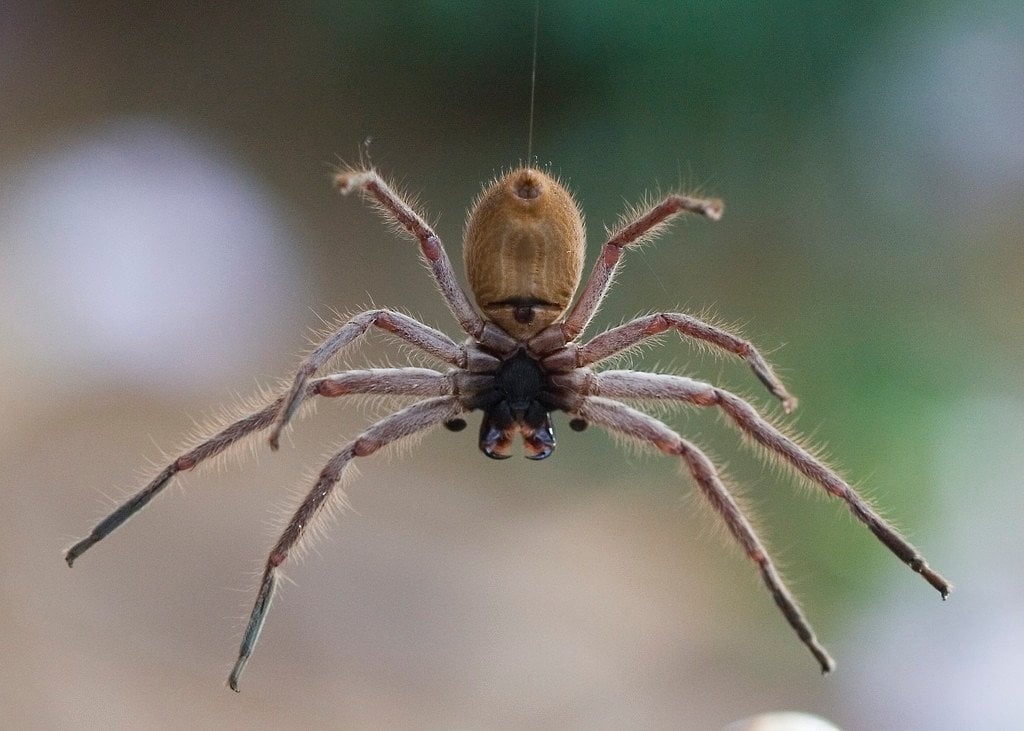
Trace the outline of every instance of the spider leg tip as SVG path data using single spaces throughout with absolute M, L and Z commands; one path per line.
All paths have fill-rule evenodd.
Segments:
M 371 178 L 371 173 L 367 171 L 343 171 L 336 174 L 333 180 L 335 188 L 343 195 L 349 194 L 352 190 L 365 184 Z
M 349 175 L 346 173 L 340 173 L 334 176 L 334 187 L 342 194 L 348 194 L 351 190 L 351 184 Z
M 918 570 L 923 576 L 940 594 L 943 601 L 945 601 L 953 590 L 953 585 L 938 573 L 932 570 L 925 564 Z
M 240 692 L 239 685 L 240 676 L 246 660 L 241 657 L 236 663 L 229 676 L 227 683 L 228 687 L 233 691 L 237 693 Z
M 69 568 L 73 567 L 74 562 L 90 547 L 98 540 L 91 536 L 77 543 L 68 549 L 64 551 L 64 558 Z

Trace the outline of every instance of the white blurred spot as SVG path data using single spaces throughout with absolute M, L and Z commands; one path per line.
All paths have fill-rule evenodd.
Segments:
M 188 382 L 246 371 L 243 365 L 261 350 L 267 328 L 287 318 L 287 303 L 300 285 L 295 263 L 289 257 L 287 228 L 269 195 L 222 151 L 193 135 L 155 120 L 126 120 L 101 126 L 4 171 L 0 188 L 0 318 L 6 338 L 5 349 L 34 370 L 61 367 L 76 375 L 136 380 L 148 385 Z
M 839 731 L 838 727 L 818 716 L 799 712 L 774 712 L 761 714 L 729 724 L 724 731 Z

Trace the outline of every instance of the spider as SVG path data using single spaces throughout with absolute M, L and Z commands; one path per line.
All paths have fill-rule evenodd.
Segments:
M 180 472 L 187 471 L 246 437 L 268 429 L 270 446 L 276 450 L 283 430 L 306 399 L 317 396 L 331 398 L 355 394 L 413 396 L 419 400 L 377 421 L 330 458 L 269 553 L 256 598 L 229 681 L 233 691 L 261 633 L 283 566 L 333 495 L 350 462 L 439 423 L 456 432 L 466 427 L 464 413 L 480 410 L 479 449 L 495 460 L 509 457 L 514 439 L 521 436 L 527 459 L 542 460 L 556 448 L 550 412 L 567 411 L 574 431 L 594 424 L 681 459 L 700 490 L 758 570 L 775 603 L 826 674 L 835 664 L 815 635 L 751 525 L 706 454 L 661 421 L 620 401 L 671 401 L 721 409 L 742 433 L 844 504 L 892 552 L 946 597 L 952 586 L 837 473 L 765 419 L 747 402 L 720 387 L 677 375 L 626 370 L 597 370 L 598 364 L 646 340 L 671 330 L 742 358 L 788 414 L 797 404 L 761 355 L 748 341 L 684 313 L 661 312 L 637 318 L 581 343 L 579 339 L 606 294 L 624 250 L 655 236 L 671 218 L 689 212 L 717 221 L 722 215 L 722 202 L 674 194 L 626 219 L 604 244 L 578 298 L 572 304 L 583 270 L 585 235 L 582 212 L 571 194 L 552 176 L 528 165 L 497 177 L 482 192 L 468 214 L 464 250 L 466 273 L 478 310 L 458 283 L 442 242 L 422 217 L 371 168 L 342 170 L 334 179 L 340 193 L 360 192 L 378 207 L 385 219 L 415 240 L 445 301 L 467 337 L 461 345 L 436 329 L 390 309 L 372 309 L 353 316 L 318 346 L 302 361 L 289 391 L 261 409 L 233 423 L 172 461 L 144 488 L 97 525 L 88 536 L 65 552 L 68 565 L 149 503 Z M 341 351 L 372 328 L 380 329 L 448 366 L 446 371 L 412 367 L 353 370 L 317 377 L 318 372 Z

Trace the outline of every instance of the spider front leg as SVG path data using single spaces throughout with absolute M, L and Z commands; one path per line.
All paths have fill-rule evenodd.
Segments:
M 420 251 L 446 303 L 465 332 L 477 340 L 489 333 L 491 337 L 501 338 L 478 314 L 459 284 L 448 256 L 439 238 L 425 220 L 372 169 L 349 169 L 338 172 L 333 181 L 343 195 L 358 190 L 371 197 L 385 217 L 416 238 L 420 245 Z M 303 399 L 305 382 L 332 357 L 353 340 L 363 335 L 371 325 L 390 332 L 447 363 L 460 368 L 465 366 L 466 353 L 447 336 L 409 317 L 387 310 L 374 310 L 359 314 L 340 328 L 312 352 L 302 363 L 269 436 L 271 449 L 278 449 L 281 433 L 294 414 Z
M 582 333 L 604 299 L 624 249 L 630 246 L 637 245 L 657 234 L 668 219 L 685 212 L 696 213 L 712 220 L 720 220 L 724 206 L 720 200 L 695 198 L 678 194 L 672 194 L 637 217 L 620 226 L 604 245 L 600 254 L 577 301 L 561 326 L 565 342 L 572 342 Z
M 311 377 L 344 347 L 365 334 L 370 327 L 376 327 L 394 335 L 445 363 L 460 368 L 466 365 L 466 352 L 446 335 L 408 316 L 387 309 L 377 309 L 358 314 L 343 325 L 317 347 L 302 363 L 274 421 L 269 437 L 271 449 L 278 450 L 281 433 L 298 409 L 307 394 L 306 385 Z
M 361 190 L 372 197 L 383 214 L 418 240 L 421 252 L 445 301 L 465 332 L 472 337 L 478 338 L 486 325 L 460 286 L 446 252 L 439 238 L 425 220 L 372 169 L 349 169 L 338 172 L 333 181 L 341 193 L 346 195 L 354 190 Z
M 465 410 L 455 396 L 445 396 L 421 401 L 392 414 L 373 425 L 329 460 L 321 472 L 316 483 L 291 518 L 268 557 L 255 604 L 243 636 L 238 659 L 229 677 L 229 686 L 237 692 L 239 678 L 259 638 L 279 579 L 280 568 L 326 505 L 347 467 L 355 457 L 365 457 L 391 443 L 440 423 L 450 422 Z
M 577 366 L 582 367 L 596 363 L 631 347 L 648 338 L 672 329 L 683 335 L 703 341 L 743 358 L 749 365 L 759 380 L 781 401 L 785 412 L 789 413 L 797 406 L 797 399 L 790 394 L 774 373 L 768 363 L 751 343 L 728 332 L 691 316 L 679 313 L 658 313 L 636 319 L 630 322 L 602 333 L 580 347 L 577 354 Z
M 285 400 L 284 395 L 258 411 L 234 422 L 170 463 L 144 488 L 120 506 L 93 528 L 88 536 L 75 544 L 65 552 L 65 559 L 70 568 L 79 556 L 119 527 L 142 509 L 163 490 L 179 472 L 190 470 L 241 441 L 273 424 Z M 351 394 L 430 396 L 446 395 L 452 392 L 451 380 L 445 375 L 422 367 L 352 371 L 316 380 L 306 386 L 306 395 L 333 397 Z
M 651 444 L 667 455 L 681 457 L 706 498 L 725 523 L 730 533 L 757 566 L 765 583 L 775 602 L 799 637 L 818 662 L 823 673 L 829 673 L 835 666 L 833 659 L 818 641 L 811 627 L 783 582 L 765 548 L 758 538 L 752 526 L 720 478 L 714 466 L 704 453 L 656 419 L 618 402 L 598 397 L 586 397 L 578 408 L 578 415 L 587 421 Z
M 865 525 L 884 545 L 946 598 L 952 587 L 948 581 L 929 567 L 924 557 L 863 498 L 837 474 L 809 452 L 769 423 L 747 402 L 728 391 L 685 377 L 629 371 L 606 371 L 595 375 L 588 388 L 590 393 L 616 398 L 683 401 L 702 407 L 716 406 L 728 415 L 744 434 L 787 462 L 801 474 L 833 496 L 843 500 L 856 518 Z

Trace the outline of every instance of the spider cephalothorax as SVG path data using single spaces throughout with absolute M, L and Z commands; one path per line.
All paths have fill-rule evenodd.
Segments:
M 257 597 L 229 683 L 234 690 L 259 637 L 284 564 L 332 496 L 348 464 L 388 444 L 441 423 L 456 431 L 466 426 L 463 413 L 481 410 L 480 447 L 490 458 L 507 458 L 515 435 L 522 435 L 527 457 L 538 460 L 550 455 L 555 445 L 549 412 L 566 411 L 576 431 L 592 423 L 681 459 L 700 490 L 759 571 L 777 606 L 826 673 L 834 666 L 778 574 L 766 550 L 709 459 L 702 451 L 657 419 L 620 401 L 656 400 L 719 408 L 750 439 L 846 505 L 887 547 L 946 597 L 951 585 L 929 567 L 921 555 L 836 473 L 757 413 L 750 404 L 724 389 L 678 375 L 595 368 L 603 361 L 669 329 L 743 358 L 788 414 L 796 403 L 755 348 L 748 341 L 685 313 L 661 312 L 637 318 L 582 343 L 576 342 L 603 299 L 623 250 L 653 235 L 667 219 L 685 211 L 718 220 L 721 202 L 674 194 L 625 221 L 604 244 L 581 292 L 572 303 L 583 270 L 584 220 L 571 194 L 551 176 L 532 168 L 520 168 L 498 178 L 480 194 L 466 226 L 465 263 L 477 310 L 458 284 L 445 250 L 429 225 L 371 169 L 345 170 L 335 178 L 342 193 L 358 190 L 369 196 L 386 216 L 415 239 L 441 293 L 468 339 L 461 345 L 439 331 L 395 311 L 379 308 L 358 314 L 339 327 L 302 362 L 290 390 L 264 408 L 228 426 L 170 463 L 151 483 L 97 525 L 90 535 L 65 552 L 68 565 L 142 508 L 181 471 L 188 470 L 248 436 L 269 429 L 269 444 L 276 450 L 281 433 L 305 399 L 314 396 L 397 395 L 417 398 L 413 403 L 373 424 L 329 460 L 268 555 Z M 412 367 L 354 370 L 313 378 L 338 353 L 372 327 L 379 328 L 448 366 L 446 371 Z
M 481 409 L 484 413 L 481 421 L 479 447 L 489 457 L 501 460 L 510 456 L 509 450 L 513 436 L 517 433 L 522 434 L 528 458 L 537 460 L 546 458 L 552 453 L 555 443 L 549 412 L 559 407 L 558 396 L 539 361 L 521 348 L 501 362 L 497 371 L 480 380 L 478 391 L 470 392 L 465 402 L 469 409 Z

